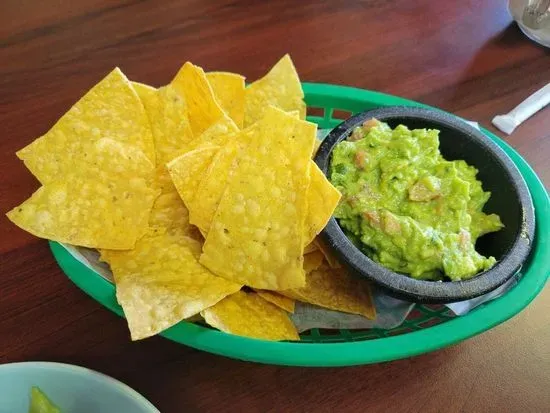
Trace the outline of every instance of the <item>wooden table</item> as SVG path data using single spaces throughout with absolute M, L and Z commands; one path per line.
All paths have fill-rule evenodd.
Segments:
M 351 85 L 415 99 L 481 122 L 486 127 L 494 115 L 508 111 L 528 95 L 550 81 L 550 52 L 527 40 L 509 18 L 504 0 L 286 1 L 169 1 L 161 2 L 94 0 L 68 1 L 4 0 L 0 6 L 0 208 L 3 213 L 25 199 L 38 185 L 13 153 L 44 132 L 92 85 L 117 64 L 130 78 L 154 85 L 166 83 L 186 59 L 206 68 L 239 72 L 254 80 L 261 75 L 284 53 L 290 52 L 303 80 Z M 45 242 L 23 232 L 0 217 L 0 361 L 49 360 L 81 364 L 121 379 L 150 399 L 163 412 L 225 411 L 473 412 L 550 412 L 550 292 L 548 287 L 525 312 L 494 330 L 445 350 L 407 360 L 378 365 L 336 369 L 289 368 L 251 364 L 210 355 L 158 338 L 130 343 L 125 322 L 89 298 L 62 275 Z M 506 139 L 530 162 L 547 186 L 550 182 L 550 109 L 545 109 Z

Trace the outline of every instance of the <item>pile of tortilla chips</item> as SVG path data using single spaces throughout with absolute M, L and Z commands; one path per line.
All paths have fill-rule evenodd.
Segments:
M 117 298 L 123 308 L 133 340 L 152 336 L 183 320 L 202 316 L 206 323 L 225 332 L 268 340 L 300 340 L 290 317 L 297 300 L 327 308 L 375 318 L 375 312 L 367 283 L 348 275 L 314 238 L 324 228 L 341 196 L 311 159 L 316 146 L 316 125 L 306 121 L 302 87 L 289 55 L 283 57 L 265 76 L 246 87 L 243 75 L 223 72 L 204 73 L 200 67 L 186 62 L 169 84 L 158 89 L 131 81 L 117 68 L 95 86 L 56 123 L 52 129 L 16 154 L 43 185 L 27 200 L 7 214 L 10 220 L 33 235 L 65 243 L 98 249 L 114 274 Z

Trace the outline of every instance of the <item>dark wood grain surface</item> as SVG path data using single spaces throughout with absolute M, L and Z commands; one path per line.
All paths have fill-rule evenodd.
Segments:
M 130 78 L 157 86 L 166 83 L 184 61 L 189 60 L 205 68 L 240 72 L 253 80 L 262 74 L 284 53 L 290 52 L 303 80 L 350 85 L 399 95 L 439 107 L 489 126 L 493 115 L 506 112 L 531 93 L 550 81 L 550 52 L 530 42 L 519 31 L 506 11 L 506 0 L 226 1 L 206 1 L 4 0 L 0 4 L 0 336 L 0 362 L 47 360 L 80 364 L 114 376 L 140 391 L 164 412 L 226 411 L 407 412 L 550 412 L 550 294 L 548 287 L 525 312 L 491 331 L 450 348 L 416 358 L 378 365 L 335 369 L 289 368 L 252 364 L 210 355 L 158 338 L 131 343 L 124 321 L 100 306 L 71 283 L 57 267 L 45 241 L 34 238 L 9 223 L 3 214 L 36 190 L 37 184 L 13 153 L 47 130 L 85 91 L 117 64 Z M 548 187 L 550 180 L 550 107 L 534 116 L 506 140 L 528 160 Z

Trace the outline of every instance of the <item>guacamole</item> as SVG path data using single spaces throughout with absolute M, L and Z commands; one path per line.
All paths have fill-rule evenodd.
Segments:
M 46 395 L 42 392 L 40 388 L 34 385 L 31 389 L 31 393 L 30 404 L 29 408 L 28 413 L 61 413 L 61 410 L 53 404 Z
M 401 124 L 392 130 L 387 124 L 372 119 L 355 129 L 347 140 L 340 142 L 333 150 L 330 168 L 330 180 L 342 194 L 342 199 L 335 212 L 335 216 L 348 237 L 365 253 L 375 261 L 396 272 L 407 274 L 416 279 L 441 280 L 448 278 L 454 281 L 469 279 L 484 270 L 491 268 L 496 262 L 495 257 L 484 257 L 474 250 L 476 239 L 484 234 L 502 229 L 503 225 L 498 215 L 481 212 L 491 193 L 483 191 L 481 182 L 476 179 L 477 170 L 462 160 L 446 161 L 439 152 L 439 131 L 423 129 L 410 130 Z

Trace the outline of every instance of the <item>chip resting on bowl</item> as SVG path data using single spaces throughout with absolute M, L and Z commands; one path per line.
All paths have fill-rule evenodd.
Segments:
M 227 297 L 215 305 L 202 311 L 201 314 L 208 324 L 224 332 L 252 338 L 277 341 L 288 340 L 299 340 L 299 336 L 286 311 L 267 301 L 254 292 L 249 292 L 240 291 Z
M 310 175 L 311 179 L 310 186 L 308 190 L 308 212 L 305 224 L 305 233 L 306 235 L 305 244 L 308 245 L 312 243 L 316 236 L 326 225 L 332 215 L 340 200 L 341 196 L 340 192 L 330 183 L 324 174 L 312 160 L 310 168 Z
M 126 249 L 132 248 L 136 242 L 146 231 L 151 207 L 159 192 L 151 187 L 154 176 L 154 168 L 148 158 L 138 149 L 110 139 L 104 138 L 90 145 L 79 162 L 75 162 L 74 168 L 41 187 L 27 200 L 7 214 L 9 219 L 25 230 L 39 237 L 75 245 L 93 248 Z
M 225 136 L 223 140 L 215 141 L 222 145 L 227 141 L 226 145 L 222 148 L 214 149 L 212 144 L 209 150 L 216 153 L 205 168 L 202 152 L 189 152 L 178 161 L 174 160 L 173 165 L 180 162 L 179 171 L 174 170 L 171 175 L 174 182 L 185 180 L 185 185 L 181 183 L 176 185 L 190 212 L 190 222 L 200 228 L 203 234 L 207 234 L 211 223 L 225 189 L 232 176 L 235 166 L 238 162 L 241 151 L 254 139 L 258 139 L 257 132 L 249 128 L 238 133 Z M 318 249 L 316 245 L 312 243 L 315 237 L 326 225 L 338 203 L 341 196 L 339 192 L 326 178 L 312 160 L 310 166 L 310 184 L 307 194 L 308 211 L 305 223 L 304 234 L 304 241 L 307 247 L 306 253 Z M 202 145 L 206 150 L 209 145 Z
M 304 96 L 299 77 L 289 55 L 285 55 L 264 77 L 254 82 L 247 87 L 245 93 L 245 110 L 244 127 L 249 126 L 263 117 L 264 113 L 270 105 L 277 107 L 286 112 L 297 110 L 301 119 L 305 119 L 306 110 L 306 106 L 303 100 Z
M 155 164 L 154 144 L 148 119 L 141 101 L 128 80 L 120 70 L 116 68 L 82 97 L 47 133 L 16 153 L 29 169 L 43 185 L 58 179 L 60 175 L 71 172 L 99 138 L 108 138 L 140 149 L 151 162 Z
M 303 270 L 304 224 L 307 212 L 307 193 L 310 181 L 309 173 L 311 152 L 316 136 L 316 125 L 296 119 L 271 106 L 255 129 L 257 136 L 241 153 L 238 164 L 217 208 L 203 248 L 201 263 L 220 276 L 255 288 L 276 290 L 301 287 L 305 284 L 305 275 Z
M 135 248 L 129 251 L 114 251 L 102 250 L 101 255 L 103 260 L 109 263 L 115 279 L 117 299 L 124 310 L 133 341 L 157 334 L 184 319 L 188 318 L 213 305 L 225 297 L 240 290 L 240 285 L 216 276 L 197 262 L 201 243 L 180 234 L 157 230 L 149 232 L 137 242 Z

